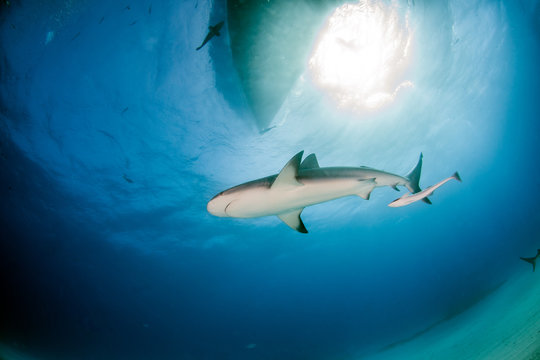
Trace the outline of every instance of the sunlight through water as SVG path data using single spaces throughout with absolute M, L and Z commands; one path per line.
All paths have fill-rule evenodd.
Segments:
M 412 33 L 409 24 L 407 13 L 403 14 L 396 1 L 388 4 L 380 2 L 361 1 L 357 3 L 341 5 L 329 18 L 320 34 L 309 62 L 309 69 L 316 84 L 330 95 L 337 103 L 339 107 L 357 112 L 377 109 L 392 102 L 400 91 L 406 87 L 412 87 L 413 83 L 405 78 L 405 71 L 410 62 L 410 52 Z

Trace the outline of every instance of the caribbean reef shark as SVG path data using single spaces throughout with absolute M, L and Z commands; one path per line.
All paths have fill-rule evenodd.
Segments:
M 222 21 L 220 22 L 214 26 L 209 26 L 209 31 L 202 44 L 197 48 L 196 47 L 197 52 L 199 50 L 215 36 L 220 36 L 220 30 L 224 24 L 224 21 Z
M 540 249 L 538 249 L 535 257 L 526 258 L 520 257 L 520 259 L 532 264 L 533 268 L 533 273 L 535 270 L 536 260 L 540 255 Z
M 453 175 L 443 180 L 438 183 L 423 190 L 419 192 L 411 194 L 406 194 L 390 203 L 388 206 L 393 207 L 399 207 L 407 205 L 417 201 L 422 200 L 427 203 L 431 204 L 431 202 L 428 198 L 428 196 L 432 195 L 434 191 L 444 184 L 452 179 L 455 179 L 461 182 L 461 179 L 457 171 Z
M 302 162 L 303 150 L 289 160 L 280 173 L 252 181 L 233 187 L 218 194 L 208 202 L 207 209 L 210 214 L 221 217 L 248 218 L 276 215 L 287 225 L 298 232 L 308 233 L 300 216 L 304 207 L 351 195 L 357 195 L 368 200 L 372 191 L 375 187 L 388 186 L 398 190 L 397 186 L 405 186 L 412 193 L 420 193 L 419 181 L 422 164 L 422 154 L 413 170 L 406 177 L 367 167 L 333 167 L 321 168 L 318 163 L 315 154 L 310 154 Z

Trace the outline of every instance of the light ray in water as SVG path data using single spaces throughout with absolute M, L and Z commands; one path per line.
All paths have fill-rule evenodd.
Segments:
M 309 67 L 315 83 L 329 94 L 337 102 L 340 107 L 360 111 L 368 109 L 376 109 L 393 101 L 399 91 L 405 87 L 410 87 L 414 84 L 402 76 L 409 63 L 412 34 L 406 14 L 402 15 L 395 4 L 389 5 L 364 1 L 354 4 L 346 4 L 336 9 L 327 21 L 320 35 L 309 62 Z

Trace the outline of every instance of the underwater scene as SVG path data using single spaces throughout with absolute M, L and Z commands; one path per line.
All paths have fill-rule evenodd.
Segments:
M 540 359 L 540 210 L 540 1 L 536 0 L 159 0 L 0 0 L 0 360 L 99 359 L 231 359 L 298 360 L 415 359 Z

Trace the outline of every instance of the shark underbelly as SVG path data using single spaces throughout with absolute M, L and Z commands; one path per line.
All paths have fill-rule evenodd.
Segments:
M 225 211 L 228 217 L 248 218 L 282 214 L 287 213 L 293 210 L 347 196 L 354 195 L 368 194 L 373 189 L 374 185 L 373 181 L 360 181 L 354 178 L 325 178 L 327 179 L 303 180 L 302 185 L 276 189 L 262 186 L 255 187 L 244 193 L 242 197 L 234 200 L 227 206 Z

